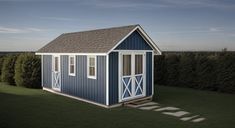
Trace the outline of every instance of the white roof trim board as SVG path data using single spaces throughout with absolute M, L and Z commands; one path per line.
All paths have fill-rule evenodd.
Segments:
M 153 41 L 142 28 L 143 27 L 140 27 L 139 25 L 135 28 L 129 33 L 121 40 L 111 49 L 109 50 L 107 54 L 109 54 L 111 52 L 119 45 L 128 37 L 134 32 L 137 30 L 138 30 L 142 33 L 139 34 L 145 39 L 145 38 L 148 40 L 144 40 L 155 50 L 156 50 L 158 55 L 161 55 L 162 54 L 161 51 Z

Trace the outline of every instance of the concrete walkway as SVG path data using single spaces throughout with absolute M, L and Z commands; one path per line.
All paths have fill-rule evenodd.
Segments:
M 189 121 L 194 123 L 198 123 L 203 121 L 207 118 L 202 117 L 199 115 L 194 115 L 189 112 L 183 110 L 179 108 L 171 106 L 167 107 L 161 107 L 158 103 L 154 102 L 146 102 L 148 103 L 135 104 L 131 104 L 127 105 L 128 107 L 137 108 L 137 109 L 150 111 L 161 112 L 163 114 L 175 117 L 182 121 Z
M 181 117 L 187 114 L 189 114 L 189 112 L 183 111 L 179 111 L 175 112 L 163 112 L 163 114 L 169 115 L 177 117 Z

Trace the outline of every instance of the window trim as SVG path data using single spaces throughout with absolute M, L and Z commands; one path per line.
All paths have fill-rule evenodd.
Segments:
M 97 73 L 97 63 L 96 59 L 97 61 L 97 56 L 95 55 L 90 55 L 92 56 L 87 56 L 87 78 L 94 79 L 96 79 Z M 94 58 L 95 63 L 94 61 L 95 65 L 94 68 L 95 66 L 95 74 L 96 75 L 92 76 L 89 74 L 90 70 L 89 66 L 90 67 L 89 63 L 90 65 L 90 58 Z
M 76 56 L 74 55 L 69 55 L 68 60 L 68 75 L 71 76 L 76 76 Z M 73 56 L 74 60 L 74 73 L 71 73 L 70 70 L 70 64 L 71 66 L 70 60 Z

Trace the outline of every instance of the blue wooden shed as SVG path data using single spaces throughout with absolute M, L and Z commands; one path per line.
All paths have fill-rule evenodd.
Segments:
M 150 99 L 154 93 L 153 75 L 154 66 L 153 68 L 154 55 L 161 55 L 161 52 L 157 46 L 141 27 L 140 25 L 130 25 L 128 26 L 117 27 L 70 33 L 66 33 L 61 35 L 37 51 L 36 54 L 41 55 L 42 63 L 42 85 L 43 89 L 54 93 L 66 96 L 94 104 L 105 107 L 113 107 L 132 100 L 149 97 Z

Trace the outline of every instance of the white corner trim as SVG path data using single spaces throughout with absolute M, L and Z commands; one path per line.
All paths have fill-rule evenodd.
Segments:
M 76 55 L 69 55 L 68 58 L 68 75 L 71 76 L 76 76 Z M 74 60 L 74 73 L 71 73 L 70 70 L 70 64 L 71 66 L 70 60 L 73 56 Z
M 152 95 L 154 95 L 154 88 L 155 90 L 154 85 L 154 78 L 155 80 L 154 75 L 154 53 L 152 51 Z
M 108 54 L 104 53 L 34 53 L 37 55 L 94 55 L 101 56 L 105 56 Z
M 97 56 L 95 55 L 91 55 L 87 56 L 87 78 L 94 79 L 96 79 L 97 75 Z M 95 76 L 90 76 L 89 73 L 90 68 L 89 67 L 89 59 L 92 58 L 90 57 L 95 58 L 95 67 L 94 65 L 95 69 Z
M 123 104 L 117 104 L 109 106 L 98 103 L 92 101 L 77 97 L 66 94 L 64 94 L 60 92 L 55 91 L 51 89 L 43 87 L 43 90 L 53 93 L 59 95 L 67 97 L 78 100 L 84 102 L 88 103 L 102 107 L 107 108 L 112 108 L 121 106 Z
M 121 66 L 122 62 L 121 61 L 122 57 L 122 53 L 120 52 L 118 52 L 118 102 L 121 102 L 121 91 L 122 89 L 120 85 L 121 81 L 121 73 L 122 71 L 121 72 L 122 68 L 122 64 Z
M 109 55 L 106 55 L 106 105 L 109 105 Z
M 44 66 L 43 58 L 43 54 L 41 57 L 41 87 L 43 87 L 43 69 L 44 71 L 43 67 L 44 69 L 43 64 Z

